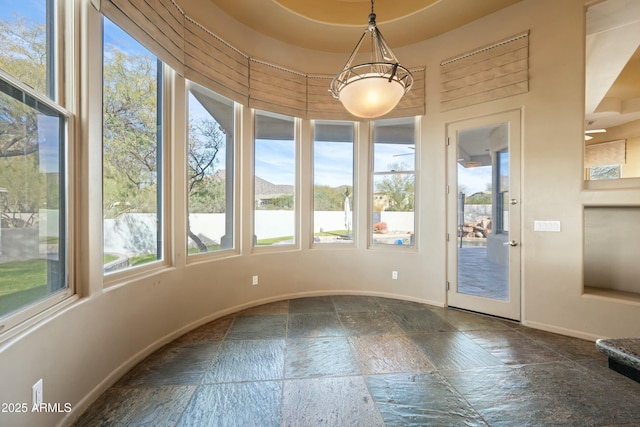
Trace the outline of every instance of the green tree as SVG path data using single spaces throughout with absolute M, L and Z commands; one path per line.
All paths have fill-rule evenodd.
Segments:
M 129 55 L 113 47 L 108 47 L 104 69 L 104 184 L 105 216 L 117 216 L 127 212 L 156 212 L 158 170 L 157 115 L 157 63 L 154 57 L 147 55 Z M 224 181 L 218 176 L 218 155 L 226 140 L 226 133 L 213 118 L 189 121 L 188 178 L 189 212 L 211 213 L 225 211 Z M 206 246 L 188 225 L 187 233 L 202 252 L 208 251 Z
M 189 128 L 188 179 L 189 212 L 208 213 L 221 213 L 226 211 L 225 180 L 219 173 L 218 165 L 219 161 L 218 156 L 226 141 L 226 132 L 212 117 L 198 120 L 190 120 Z M 197 234 L 193 233 L 188 222 L 187 236 L 198 246 L 200 252 L 207 252 L 207 247 Z
M 395 173 L 389 175 L 385 175 L 382 181 L 377 184 L 376 191 L 384 194 L 386 201 L 386 211 L 413 211 L 414 207 L 414 199 L 415 177 L 413 172 L 402 173 L 407 169 L 407 165 L 403 163 L 398 164 L 393 164 L 388 166 L 389 170 L 395 171 Z
M 105 46 L 106 51 L 103 75 L 103 144 L 104 214 L 105 218 L 116 217 L 126 212 L 157 212 L 157 157 L 158 151 L 157 132 L 157 62 L 151 55 L 129 55 L 113 47 Z
M 44 24 L 34 23 L 25 17 L 14 15 L 12 19 L 0 20 L 0 56 L 0 68 L 27 84 L 40 93 L 46 94 L 46 80 L 47 73 L 46 64 L 47 60 L 46 41 L 46 29 Z
M 282 195 L 284 196 L 275 197 L 271 199 L 267 205 L 262 208 L 268 210 L 276 210 L 280 209 L 289 210 L 293 209 L 294 201 L 293 195 Z
M 345 196 L 352 194 L 352 187 L 348 186 L 332 187 L 324 185 L 316 185 L 314 188 L 314 209 L 317 211 L 342 211 L 344 208 L 344 204 Z
M 33 225 L 37 218 L 37 213 L 41 207 L 46 206 L 48 185 L 52 191 L 58 186 L 47 182 L 39 167 L 39 152 L 38 115 L 37 111 L 5 93 L 0 93 L 0 186 L 3 190 L 0 194 L 0 207 L 2 227 L 27 227 Z M 23 17 L 15 16 L 11 19 L 0 21 L 0 68 L 42 93 L 46 93 L 46 33 L 44 25 L 34 23 Z
M 465 203 L 470 204 L 478 205 L 487 204 L 492 204 L 492 196 L 491 192 L 479 192 L 471 195 L 467 195 L 466 200 L 465 198 Z
M 31 154 L 23 156 L 0 157 L 0 186 L 3 190 L 0 195 L 1 228 L 14 228 L 29 227 L 33 225 L 37 219 L 37 214 L 42 206 L 46 205 L 46 196 L 45 192 L 46 186 L 44 182 L 45 176 L 39 172 L 37 154 Z
M 194 120 L 190 120 L 189 135 L 188 168 L 188 180 L 189 208 L 190 212 L 211 213 L 218 213 L 225 212 L 224 178 L 217 175 L 219 162 L 218 156 L 226 141 L 226 133 L 214 119 L 209 118 Z

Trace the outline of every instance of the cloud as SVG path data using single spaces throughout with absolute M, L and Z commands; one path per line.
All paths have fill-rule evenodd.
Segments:
M 314 185 L 327 185 L 333 187 L 337 187 L 343 185 L 353 185 L 353 143 L 324 142 L 314 142 Z
M 487 184 L 492 182 L 492 166 L 486 166 L 471 168 L 465 168 L 458 164 L 458 186 L 464 186 L 468 194 L 473 194 L 477 192 L 487 191 Z
M 295 185 L 295 141 L 263 140 L 255 140 L 255 175 L 274 184 L 282 184 Z

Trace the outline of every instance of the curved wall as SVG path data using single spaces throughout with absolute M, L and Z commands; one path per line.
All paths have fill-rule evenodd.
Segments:
M 358 148 L 357 184 L 361 190 L 354 201 L 358 239 L 354 248 L 311 248 L 309 237 L 310 195 L 301 192 L 300 249 L 279 252 L 251 250 L 251 195 L 244 191 L 239 200 L 240 245 L 238 253 L 231 257 L 185 260 L 185 203 L 180 132 L 174 135 L 171 192 L 171 265 L 104 288 L 102 266 L 100 194 L 94 188 L 100 188 L 99 101 L 85 98 L 79 110 L 83 150 L 79 150 L 79 170 L 77 278 L 80 297 L 0 345 L 0 402 L 31 402 L 31 385 L 43 377 L 45 402 L 72 403 L 73 413 L 25 414 L 0 414 L 0 425 L 43 426 L 68 423 L 126 371 L 152 351 L 198 325 L 235 310 L 273 300 L 306 295 L 353 293 L 388 296 L 446 305 L 446 189 L 445 124 L 497 112 L 520 109 L 523 117 L 522 319 L 524 324 L 586 338 L 640 334 L 639 305 L 630 302 L 582 295 L 582 207 L 584 203 L 603 204 L 640 199 L 640 189 L 600 192 L 582 190 L 584 5 L 588 0 L 525 0 L 516 5 L 434 39 L 395 50 L 408 65 L 426 64 L 427 115 L 421 118 L 419 154 L 417 251 L 404 248 L 368 249 L 366 243 L 367 223 L 368 147 L 362 143 Z M 439 108 L 439 61 L 510 36 L 530 29 L 530 91 L 525 94 L 444 113 Z M 211 30 L 251 56 L 262 58 L 261 52 L 269 52 L 267 60 L 299 70 L 298 63 L 309 69 L 330 73 L 343 65 L 344 56 L 295 49 L 251 32 L 213 9 L 199 10 L 198 6 L 209 1 L 188 2 L 187 14 L 201 17 Z M 252 180 L 250 111 L 243 111 L 240 184 L 245 185 Z M 100 68 L 100 58 L 92 58 L 83 67 L 82 88 L 98 91 L 101 84 L 91 72 Z M 562 233 L 533 233 L 533 220 L 561 220 Z M 311 188 L 309 147 L 301 147 L 301 188 Z M 88 22 L 100 22 L 97 14 L 82 1 Z M 87 37 L 85 51 L 100 42 L 95 36 Z M 184 93 L 184 82 L 179 79 L 173 93 Z M 251 275 L 260 275 L 260 285 L 251 286 Z M 368 124 L 361 123 L 360 134 L 368 135 Z M 390 270 L 399 271 L 399 279 L 392 282 Z

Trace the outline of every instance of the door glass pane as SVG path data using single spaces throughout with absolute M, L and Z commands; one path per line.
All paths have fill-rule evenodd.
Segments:
M 509 300 L 508 274 L 509 240 L 508 232 L 509 208 L 509 179 L 508 136 L 506 123 L 462 131 L 458 135 L 458 180 L 458 293 L 503 300 Z

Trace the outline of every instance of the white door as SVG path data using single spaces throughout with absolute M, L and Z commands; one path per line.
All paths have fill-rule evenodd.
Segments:
M 448 176 L 448 244 L 447 293 L 448 305 L 516 320 L 520 320 L 521 301 L 520 246 L 520 178 L 521 112 L 517 110 L 447 124 L 448 150 L 447 154 Z

